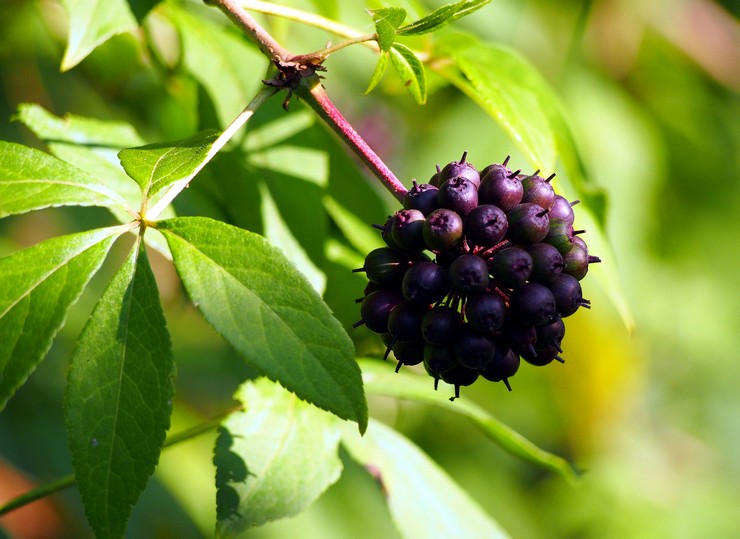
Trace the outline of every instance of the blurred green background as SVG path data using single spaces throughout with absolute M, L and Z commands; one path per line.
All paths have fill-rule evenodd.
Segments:
M 371 398 L 371 413 L 405 433 L 442 465 L 515 538 L 727 538 L 740 536 L 740 192 L 740 30 L 735 3 L 706 0 L 572 0 L 564 2 L 498 0 L 454 25 L 490 41 L 514 47 L 533 63 L 561 97 L 590 177 L 608 193 L 607 234 L 614 252 L 596 253 L 615 271 L 635 322 L 629 328 L 592 275 L 584 280 L 584 293 L 594 307 L 570 317 L 564 344 L 566 363 L 541 369 L 523 365 L 508 395 L 498 386 L 477 384 L 463 393 L 540 446 L 570 459 L 585 474 L 575 487 L 510 456 L 461 419 L 415 404 Z M 66 37 L 66 15 L 57 1 L 0 0 L 0 139 L 43 147 L 26 128 L 10 119 L 20 102 L 38 103 L 59 116 L 66 113 L 131 122 L 149 142 L 185 137 L 204 127 L 218 127 L 220 115 L 238 113 L 244 101 L 214 104 L 198 79 L 182 71 L 179 40 L 165 17 L 173 2 L 153 10 L 139 34 L 114 37 L 69 73 L 58 72 Z M 435 166 L 458 158 L 464 149 L 481 168 L 508 155 L 523 166 L 524 160 L 494 121 L 458 92 L 430 74 L 433 91 L 426 106 L 418 108 L 390 76 L 370 96 L 363 96 L 376 56 L 356 46 L 328 59 L 327 92 L 402 180 L 429 178 Z M 71 471 L 60 409 L 67 365 L 74 341 L 113 269 L 107 264 L 75 307 L 49 355 L 0 415 L 0 467 L 22 473 L 32 483 L 45 483 Z M 153 256 L 179 369 L 173 433 L 228 407 L 238 382 L 253 374 L 189 306 L 167 260 Z M 153 480 L 134 511 L 128 537 L 209 537 L 215 516 L 211 435 L 166 450 Z M 301 516 L 252 531 L 248 537 L 357 537 L 396 536 L 375 482 L 346 457 L 344 476 L 317 503 Z M 54 209 L 0 220 L 0 256 L 56 235 L 110 222 L 104 210 Z M 248 198 L 251 191 L 231 176 L 227 158 L 177 201 L 179 213 L 211 215 L 260 232 L 263 225 L 246 198 L 243 212 L 220 199 L 213 182 Z M 298 238 L 315 264 L 328 275 L 326 300 L 347 326 L 357 317 L 354 302 L 363 285 L 334 264 L 329 251 Z M 70 489 L 54 497 L 47 537 L 89 536 L 77 494 Z M 316 50 L 332 37 L 322 32 L 260 17 L 294 53 Z M 392 206 L 389 198 L 364 182 L 354 209 L 364 221 L 380 222 Z M 264 74 L 265 61 L 247 49 L 238 82 L 248 98 Z M 319 125 L 307 137 L 330 152 L 331 164 L 357 174 L 357 169 Z M 325 8 L 341 4 L 338 19 L 365 32 L 373 29 L 359 3 L 327 2 Z M 320 208 L 294 207 L 332 239 L 336 232 Z M 354 332 L 359 354 L 378 355 L 382 346 L 370 334 Z M 225 22 L 217 11 L 187 4 L 201 21 Z M 284 114 L 274 102 L 254 118 L 259 125 Z M 349 176 L 344 184 L 333 183 L 333 196 L 355 189 Z M 311 2 L 284 2 L 314 11 Z M 299 204 L 286 194 L 278 205 Z M 429 10 L 444 2 L 426 2 Z

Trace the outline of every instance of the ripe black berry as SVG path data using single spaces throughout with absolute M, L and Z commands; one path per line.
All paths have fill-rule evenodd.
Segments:
M 398 363 L 396 367 L 396 372 L 398 372 L 402 365 L 409 365 L 410 366 L 420 364 L 424 358 L 423 349 L 424 351 L 424 346 L 423 342 L 399 342 L 392 344 L 392 351 Z
M 537 326 L 548 322 L 557 316 L 556 306 L 554 297 L 551 291 L 544 285 L 537 283 L 527 283 L 513 291 L 510 298 L 510 308 L 513 316 L 522 324 L 528 326 Z
M 499 243 L 503 238 L 508 228 L 508 222 L 505 214 L 498 206 L 487 204 L 477 206 L 466 218 L 464 228 L 468 241 L 471 245 L 475 245 L 485 247 L 492 247 Z
M 450 266 L 449 271 L 449 275 L 452 287 L 455 291 L 465 295 L 484 291 L 488 286 L 490 280 L 488 267 L 485 261 L 481 257 L 474 255 L 469 254 L 458 257 Z
M 364 323 L 370 330 L 376 333 L 381 334 L 388 332 L 388 319 L 391 312 L 397 305 L 403 301 L 403 297 L 400 291 L 396 289 L 381 289 L 367 295 L 363 300 L 360 306 L 361 321 L 355 324 L 356 327 Z
M 461 386 L 468 386 L 474 383 L 479 376 L 478 370 L 471 369 L 459 363 L 457 363 L 452 369 L 441 372 L 441 379 L 449 384 L 454 385 L 455 389 L 455 396 L 449 399 L 452 401 L 459 397 L 459 391 Z
M 424 250 L 426 247 L 423 236 L 423 227 L 425 220 L 425 216 L 421 211 L 414 209 L 409 209 L 396 212 L 391 231 L 393 240 L 400 248 L 407 251 L 416 252 Z
M 529 278 L 531 274 L 533 266 L 533 261 L 531 255 L 523 249 L 518 247 L 508 247 L 498 252 L 493 258 L 491 262 L 491 271 L 496 281 L 510 288 L 515 288 L 524 284 Z
M 482 292 L 482 293 L 470 296 L 467 301 L 465 307 L 465 317 L 472 328 L 481 333 L 487 335 L 491 335 L 502 326 L 505 318 L 506 306 L 502 298 L 497 294 L 493 292 Z
M 419 184 L 414 180 L 412 180 L 413 187 L 408 192 L 403 202 L 404 209 L 414 209 L 419 210 L 425 217 L 433 211 L 438 208 L 438 203 L 437 198 L 438 188 L 428 183 L 423 183 Z
M 520 366 L 520 356 L 507 347 L 500 345 L 497 347 L 492 360 L 480 373 L 483 377 L 490 381 L 495 382 L 503 381 L 509 391 L 513 390 L 509 383 L 508 379 L 516 374 Z
M 536 204 L 532 203 L 521 203 L 507 213 L 508 224 L 507 237 L 511 241 L 519 243 L 536 243 L 542 241 L 549 231 L 549 219 L 547 210 Z
M 590 308 L 590 302 L 582 297 L 582 289 L 578 279 L 568 274 L 561 274 L 548 285 L 554 296 L 557 310 L 561 317 L 566 317 L 575 313 L 580 306 Z
M 552 245 L 545 243 L 536 243 L 527 247 L 527 252 L 532 256 L 533 264 L 530 280 L 542 283 L 547 284 L 554 280 L 561 272 L 564 266 L 563 258 L 559 251 Z
M 443 346 L 451 344 L 454 341 L 461 326 L 461 321 L 459 313 L 455 310 L 447 306 L 440 305 L 433 308 L 426 313 L 422 321 L 421 328 L 422 336 L 427 343 L 438 346 Z
M 410 261 L 407 255 L 389 247 L 382 247 L 373 250 L 366 256 L 364 266 L 352 271 L 357 272 L 364 271 L 370 281 L 374 282 L 381 285 L 392 285 L 400 283 L 403 277 L 410 265 Z
M 495 346 L 493 341 L 477 332 L 469 324 L 465 324 L 461 329 L 453 346 L 455 356 L 460 364 L 471 369 L 480 370 L 487 366 L 492 359 L 495 350 Z
M 438 199 L 439 207 L 449 209 L 457 213 L 460 217 L 465 218 L 478 204 L 478 193 L 477 186 L 471 181 L 461 176 L 457 176 L 452 178 L 441 185 L 438 192 Z
M 442 208 L 434 211 L 428 216 L 423 226 L 423 237 L 428 248 L 435 251 L 443 251 L 451 249 L 457 245 L 461 240 L 463 235 L 463 222 L 460 216 L 452 210 Z
M 474 184 L 476 188 L 480 185 L 480 176 L 478 171 L 472 164 L 467 162 L 467 152 L 464 152 L 460 160 L 448 163 L 441 171 L 439 175 L 439 181 L 441 186 L 447 181 L 454 178 L 463 178 Z
M 448 346 L 438 346 L 430 344 L 426 344 L 423 351 L 424 359 L 424 367 L 428 374 L 435 379 L 434 389 L 437 390 L 437 383 L 443 373 L 452 369 L 458 365 L 452 348 Z
M 421 330 L 421 324 L 425 311 L 407 301 L 398 304 L 391 312 L 388 318 L 387 329 L 395 342 L 410 342 L 421 341 L 422 337 Z
M 492 204 L 497 206 L 505 212 L 509 211 L 521 202 L 523 195 L 523 186 L 516 173 L 513 173 L 503 165 L 494 164 L 487 167 L 481 172 L 481 183 L 479 189 L 479 203 L 484 204 Z
M 548 209 L 552 206 L 555 198 L 555 194 L 553 189 L 549 182 L 554 176 L 554 174 L 546 179 L 536 173 L 521 180 L 524 192 L 523 191 L 522 203 L 535 203 L 543 208 Z
M 405 274 L 402 283 L 402 289 L 404 297 L 413 304 L 420 305 L 429 305 L 441 301 L 447 294 L 450 290 L 450 282 L 446 271 L 440 266 L 431 262 L 422 262 L 412 266 Z

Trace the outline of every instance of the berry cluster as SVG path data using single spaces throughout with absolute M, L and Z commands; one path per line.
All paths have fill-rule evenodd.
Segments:
M 469 386 L 481 376 L 492 382 L 502 381 L 511 390 L 508 379 L 518 371 L 521 357 L 530 364 L 541 366 L 561 359 L 561 342 L 566 331 L 563 319 L 583 307 L 590 308 L 590 302 L 583 298 L 579 281 L 586 275 L 590 263 L 599 262 L 573 228 L 575 203 L 555 194 L 550 182 L 554 176 L 524 175 L 507 168 L 509 157 L 500 164 L 492 164 L 479 171 L 466 161 L 467 151 L 460 159 L 438 169 L 427 184 L 414 182 L 400 209 L 382 225 L 377 225 L 387 246 L 370 251 L 361 270 L 369 278 L 364 297 L 359 299 L 361 319 L 355 326 L 364 325 L 382 337 L 387 347 L 385 359 L 392 350 L 400 366 L 422 364 L 437 386 L 440 379 L 455 386 L 455 399 L 461 386 Z

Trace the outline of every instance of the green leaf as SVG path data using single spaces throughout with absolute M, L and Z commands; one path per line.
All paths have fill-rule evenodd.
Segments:
M 392 518 L 401 536 L 408 539 L 439 537 L 463 537 L 467 539 L 492 539 L 509 537 L 507 533 L 443 470 L 414 444 L 396 431 L 378 421 L 371 420 L 365 435 L 361 437 L 355 432 L 346 430 L 342 440 L 351 457 L 371 472 L 381 486 L 391 513 Z
M 490 2 L 492 0 L 465 0 L 449 4 L 442 6 L 426 16 L 420 19 L 398 29 L 397 33 L 400 35 L 418 35 L 433 32 L 450 23 L 479 9 Z
M 357 421 L 362 431 L 367 424 L 367 410 L 359 367 L 355 361 L 352 342 L 326 305 L 302 275 L 288 263 L 283 254 L 260 236 L 224 223 L 204 218 L 173 218 L 159 223 L 158 228 L 167 238 L 179 274 L 191 299 L 199 308 L 213 327 L 253 365 L 265 374 L 302 398 L 343 418 Z
M 246 406 L 246 411 L 234 413 L 223 422 L 216 445 L 214 459 L 216 469 L 218 537 L 236 537 L 251 527 L 298 514 L 312 503 L 339 478 L 342 468 L 338 453 L 341 430 L 341 422 L 334 416 L 298 399 L 295 395 L 264 378 L 244 383 L 235 397 Z
M 545 96 L 551 91 L 548 85 L 528 62 L 514 51 L 499 46 L 481 43 L 468 36 L 456 35 L 447 37 L 443 46 L 459 70 L 449 67 L 442 68 L 439 72 L 482 107 L 492 118 L 498 122 L 534 167 L 544 171 L 553 171 L 556 159 L 555 138 L 546 110 Z
M 123 0 L 61 0 L 69 19 L 69 33 L 67 47 L 65 51 L 61 66 L 61 71 L 67 71 L 79 63 L 98 46 L 113 36 L 135 29 L 138 23 L 127 1 Z
M 404 83 L 408 91 L 418 104 L 425 104 L 427 95 L 426 80 L 424 66 L 411 49 L 404 45 L 399 43 L 394 43 L 389 53 L 393 65 L 396 71 Z
M 10 397 L 23 383 L 46 354 L 54 337 L 63 324 L 68 309 L 78 298 L 91 277 L 101 265 L 115 239 L 126 231 L 129 227 L 113 227 L 53 238 L 0 259 L 0 366 L 0 410 L 2 410 Z
M 184 139 L 173 142 L 156 143 L 138 147 L 121 150 L 118 155 L 122 166 L 128 175 L 138 183 L 145 198 L 151 198 L 163 189 L 180 180 L 191 177 L 199 171 L 219 133 L 214 130 L 206 130 Z
M 379 231 L 361 220 L 352 212 L 343 206 L 333 198 L 327 195 L 324 199 L 324 207 L 344 236 L 360 253 L 367 253 L 376 248 L 386 246 Z
M 48 207 L 72 205 L 87 206 L 101 206 L 123 210 L 127 210 L 133 214 L 122 197 L 81 170 L 41 151 L 17 144 L 0 141 L 0 218 Z
M 121 167 L 117 154 L 122 149 L 145 144 L 131 125 L 124 122 L 106 121 L 67 114 L 62 118 L 50 113 L 42 107 L 34 104 L 20 104 L 14 118 L 24 124 L 41 140 L 45 142 L 53 155 L 86 172 L 117 193 L 132 207 L 138 208 L 141 203 L 141 193 L 137 186 Z
M 564 459 L 541 449 L 515 431 L 502 423 L 471 401 L 458 399 L 453 402 L 434 391 L 428 377 L 421 377 L 402 370 L 396 373 L 387 365 L 376 360 L 362 360 L 361 365 L 365 387 L 368 394 L 387 396 L 406 399 L 430 404 L 461 415 L 469 419 L 489 438 L 511 454 L 526 461 L 554 472 L 569 481 L 574 481 L 576 477 L 573 467 Z M 448 386 L 440 380 L 440 387 Z
M 368 10 L 372 17 L 376 30 L 378 44 L 382 52 L 388 52 L 393 44 L 395 39 L 397 28 L 402 24 L 408 14 L 405 9 L 394 7 L 389 7 L 372 10 Z
M 166 327 L 156 284 L 143 245 L 137 242 L 127 260 L 113 278 L 94 310 L 80 337 L 71 361 L 64 411 L 69 444 L 77 483 L 90 525 L 98 538 L 122 537 L 133 506 L 154 470 L 169 426 L 174 390 L 174 365 L 169 334 Z
M 365 93 L 367 95 L 378 85 L 381 80 L 387 69 L 390 54 L 386 52 L 382 52 L 379 57 Z

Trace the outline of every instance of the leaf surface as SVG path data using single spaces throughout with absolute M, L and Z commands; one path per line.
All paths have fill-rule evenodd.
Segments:
M 74 205 L 83 206 L 103 206 L 121 211 L 127 209 L 128 205 L 121 196 L 83 171 L 44 152 L 18 144 L 0 141 L 0 218 L 49 207 Z
M 425 104 L 427 96 L 426 77 L 423 65 L 412 50 L 405 45 L 398 43 L 394 43 L 389 52 L 392 65 L 403 82 L 408 92 L 418 104 Z
M 463 537 L 467 539 L 503 539 L 509 536 L 452 478 L 414 444 L 396 431 L 376 420 L 371 420 L 366 434 L 362 437 L 346 429 L 342 442 L 352 457 L 372 473 L 382 488 L 394 522 L 401 536 L 408 539 L 424 537 Z
M 282 253 L 259 235 L 210 219 L 191 217 L 170 219 L 157 224 L 167 239 L 179 274 L 191 299 L 203 313 L 210 324 L 256 368 L 302 398 L 343 418 L 358 422 L 361 430 L 366 427 L 367 413 L 360 371 L 354 359 L 353 344 L 342 327 L 304 277 L 287 261 Z
M 398 34 L 403 35 L 418 35 L 433 32 L 450 23 L 479 9 L 490 2 L 492 0 L 463 0 L 458 2 L 447 4 L 438 8 L 428 15 L 420 19 L 398 29 Z
M 406 17 L 407 13 L 405 9 L 394 7 L 389 7 L 368 11 L 372 16 L 378 38 L 377 39 L 378 44 L 382 52 L 389 51 L 394 42 L 397 28 L 402 24 Z
M 126 227 L 113 227 L 53 238 L 0 259 L 0 325 L 0 411 L 8 400 L 33 371 L 49 349 L 54 337 L 63 324 L 68 309 L 76 301 L 91 277 L 101 265 L 115 239 L 126 231 Z
M 77 483 L 89 522 L 98 538 L 122 538 L 133 506 L 154 470 L 169 426 L 174 390 L 174 365 L 169 334 L 167 330 L 156 284 L 143 245 L 137 242 L 126 261 L 113 278 L 94 310 L 79 339 L 71 361 L 64 410 L 69 444 Z
M 293 394 L 265 378 L 244 383 L 235 397 L 245 405 L 246 411 L 234 413 L 223 422 L 215 448 L 214 461 L 216 468 L 218 537 L 237 537 L 249 528 L 274 520 L 296 515 L 312 503 L 332 484 L 339 478 L 342 467 L 338 454 L 341 422 L 334 416 L 299 399 Z
M 543 450 L 469 400 L 460 399 L 453 402 L 433 390 L 429 377 L 421 377 L 402 370 L 397 374 L 385 364 L 381 364 L 376 360 L 362 360 L 361 365 L 367 394 L 381 395 L 411 400 L 433 405 L 463 416 L 470 420 L 492 440 L 511 454 L 533 464 L 557 473 L 567 480 L 572 481 L 576 478 L 573 467 L 564 459 Z M 449 386 L 440 381 L 440 388 Z

